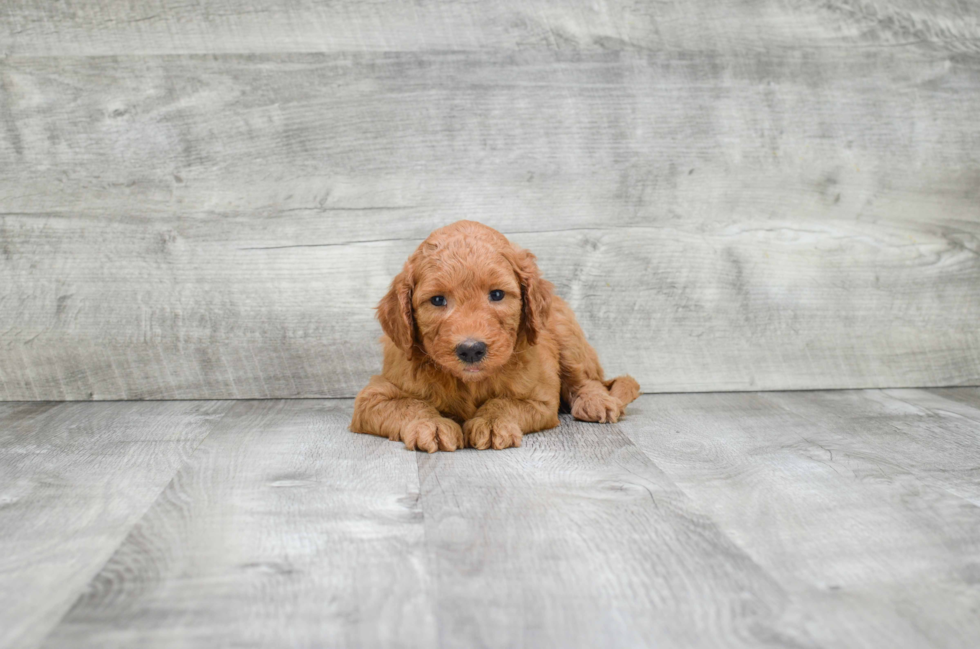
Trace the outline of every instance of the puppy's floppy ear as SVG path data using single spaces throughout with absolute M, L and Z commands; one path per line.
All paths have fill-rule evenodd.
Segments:
M 407 356 L 411 361 L 416 341 L 414 318 L 412 304 L 412 293 L 414 289 L 414 275 L 412 263 L 410 259 L 399 274 L 395 276 L 388 291 L 377 306 L 377 316 L 384 332 Z
M 524 334 L 529 344 L 535 344 L 539 332 L 543 331 L 549 315 L 553 291 L 552 283 L 542 278 L 536 263 L 536 257 L 529 251 L 517 249 L 512 261 L 521 285 L 523 309 L 521 325 Z

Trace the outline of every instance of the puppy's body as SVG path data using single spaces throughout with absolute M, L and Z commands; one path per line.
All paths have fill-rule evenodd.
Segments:
M 596 353 L 586 340 L 569 306 L 552 292 L 552 285 L 540 277 L 533 255 L 512 245 L 502 234 L 478 223 L 463 221 L 434 231 L 412 255 L 377 308 L 384 332 L 384 368 L 357 396 L 350 430 L 401 440 L 411 449 L 451 451 L 464 446 L 498 449 L 521 445 L 522 434 L 557 427 L 559 406 L 564 401 L 578 420 L 614 423 L 639 393 L 639 385 L 629 375 L 606 381 Z

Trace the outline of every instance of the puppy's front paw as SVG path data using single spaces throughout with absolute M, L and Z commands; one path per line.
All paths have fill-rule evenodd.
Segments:
M 491 448 L 499 450 L 511 447 L 521 447 L 523 433 L 516 423 L 500 420 L 490 420 L 480 417 L 476 417 L 465 422 L 463 426 L 464 435 L 468 446 L 479 449 L 486 449 Z
M 622 414 L 625 408 L 622 402 L 604 389 L 582 391 L 576 396 L 571 405 L 571 412 L 574 418 L 584 421 L 604 423 L 615 423 Z
M 431 454 L 437 450 L 452 451 L 463 447 L 463 433 L 459 424 L 448 418 L 440 417 L 438 418 L 420 418 L 404 424 L 401 430 L 401 439 L 409 450 L 423 450 Z

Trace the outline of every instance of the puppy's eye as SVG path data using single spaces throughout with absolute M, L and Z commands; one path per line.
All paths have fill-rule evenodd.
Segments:
M 446 297 L 439 295 L 433 296 L 430 300 L 431 304 L 438 307 L 446 306 L 447 302 Z
M 489 297 L 491 301 L 499 301 L 503 300 L 505 295 L 504 291 L 497 289 L 499 290 L 493 290 L 489 293 Z

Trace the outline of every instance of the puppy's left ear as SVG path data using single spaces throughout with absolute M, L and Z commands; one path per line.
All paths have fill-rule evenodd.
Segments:
M 535 344 L 539 333 L 544 330 L 549 315 L 553 293 L 553 287 L 552 283 L 542 278 L 536 262 L 536 257 L 529 251 L 517 249 L 513 261 L 521 285 L 523 309 L 521 326 L 529 344 Z

